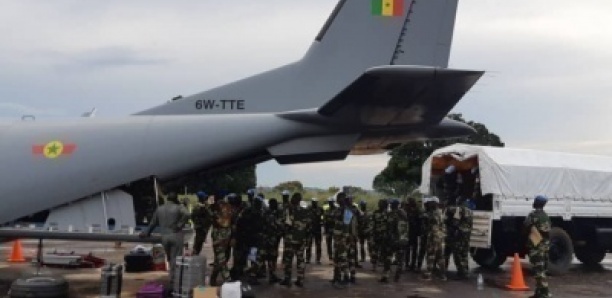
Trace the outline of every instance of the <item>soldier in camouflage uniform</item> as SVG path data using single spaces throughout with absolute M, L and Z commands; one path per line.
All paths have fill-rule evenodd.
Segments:
M 387 221 L 387 232 L 384 241 L 383 250 L 384 270 L 380 282 L 388 282 L 389 274 L 391 270 L 392 261 L 394 256 L 397 263 L 397 267 L 394 277 L 394 281 L 398 282 L 402 271 L 402 266 L 404 262 L 404 256 L 405 248 L 408 243 L 408 227 L 407 216 L 403 210 L 399 208 L 400 203 L 398 199 L 391 200 L 391 210 L 388 214 Z
M 369 221 L 369 214 L 367 211 L 367 203 L 362 200 L 359 205 L 362 214 L 359 220 L 358 228 L 358 232 L 360 253 L 361 259 L 360 257 L 360 262 L 365 262 L 366 257 L 365 242 L 370 238 Z M 371 249 L 368 244 L 368 249 L 371 250 Z
M 327 202 L 329 207 L 324 211 L 324 217 L 323 221 L 324 229 L 326 237 L 326 245 L 328 257 L 329 261 L 333 263 L 333 235 L 334 221 L 332 215 L 337 208 L 333 199 L 334 198 L 329 198 Z
M 295 285 L 302 288 L 305 276 L 304 252 L 306 241 L 311 231 L 311 215 L 310 210 L 299 207 L 302 196 L 299 192 L 292 195 L 289 206 L 285 210 L 283 221 L 284 225 L 284 241 L 283 262 L 285 277 L 280 284 L 289 287 L 291 286 L 292 263 L 294 254 L 296 258 L 297 274 L 297 278 Z
M 283 211 L 279 208 L 277 199 L 269 199 L 269 208 L 264 213 L 263 229 L 264 233 L 262 240 L 263 245 L 261 254 L 257 256 L 261 258 L 261 264 L 267 265 L 268 273 L 268 278 L 270 285 L 280 281 L 276 274 L 279 245 L 278 241 L 283 233 L 284 224 L 283 219 Z
M 204 192 L 201 191 L 197 193 L 198 203 L 194 208 L 191 214 L 191 218 L 194 226 L 195 234 L 194 242 L 193 247 L 193 255 L 199 255 L 206 240 L 208 232 L 212 224 L 211 218 L 209 215 L 207 203 L 208 195 Z
M 434 197 L 425 200 L 425 203 L 427 215 L 426 220 L 424 223 L 425 227 L 425 234 L 427 238 L 427 266 L 422 278 L 425 280 L 431 280 L 432 272 L 435 264 L 437 268 L 440 279 L 444 281 L 446 280 L 446 271 L 444 254 L 445 250 L 444 250 L 446 234 L 446 229 L 444 221 L 444 216 L 442 212 L 438 207 L 439 202 L 438 198 Z
M 230 250 L 232 243 L 231 244 L 232 232 L 233 207 L 220 196 L 215 196 L 215 203 L 208 209 L 209 215 L 212 220 L 212 225 L 213 227 L 211 235 L 213 243 L 214 258 L 214 267 L 210 279 L 210 285 L 217 285 L 216 279 L 219 274 L 220 273 L 224 282 L 230 280 L 229 270 L 227 265 L 229 257 L 228 251 Z
M 370 253 L 370 257 L 372 265 L 372 271 L 376 271 L 378 264 L 379 259 L 382 255 L 382 250 L 385 243 L 384 237 L 387 233 L 388 211 L 388 201 L 384 199 L 380 199 L 378 203 L 378 210 L 374 211 L 371 215 L 369 225 L 369 229 L 371 232 L 371 237 L 370 242 L 372 247 Z
M 308 210 L 311 212 L 312 219 L 311 223 L 312 231 L 310 236 L 306 245 L 306 263 L 309 264 L 311 260 L 311 255 L 313 240 L 314 240 L 316 255 L 316 260 L 317 264 L 321 264 L 321 258 L 322 250 L 321 246 L 322 238 L 322 219 L 324 211 L 322 207 L 319 206 L 317 198 L 312 198 L 311 205 Z
M 469 245 L 471 235 L 473 218 L 471 210 L 467 207 L 467 203 L 465 199 L 460 197 L 457 205 L 451 205 L 446 210 L 446 214 L 447 236 L 449 247 L 446 248 L 445 260 L 446 268 L 448 268 L 451 253 L 453 256 L 455 265 L 457 269 L 457 275 L 459 279 L 465 279 L 468 277 L 469 269 L 468 261 Z
M 544 298 L 551 297 L 548 286 L 546 274 L 546 266 L 548 258 L 550 243 L 551 220 L 543 209 L 546 204 L 548 199 L 543 196 L 537 196 L 534 200 L 533 206 L 534 210 L 526 217 L 524 224 L 524 230 L 525 234 L 529 235 L 527 243 L 528 253 L 530 261 L 533 267 L 536 283 L 536 289 L 533 298 Z
M 346 197 L 345 193 L 341 192 L 336 195 L 336 200 L 340 206 L 334 210 L 331 216 L 334 221 L 334 230 L 333 228 L 334 242 L 334 274 L 332 282 L 335 286 L 345 286 L 348 282 L 355 283 L 355 263 L 356 247 L 355 245 L 358 233 L 357 228 L 360 215 L 360 211 L 354 207 L 350 199 Z

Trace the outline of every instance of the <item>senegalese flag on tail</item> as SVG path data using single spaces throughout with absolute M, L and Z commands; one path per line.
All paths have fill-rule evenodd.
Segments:
M 54 159 L 63 156 L 71 155 L 77 148 L 76 144 L 64 143 L 60 141 L 52 141 L 45 144 L 32 145 L 32 154 L 38 156 L 42 156 L 50 159 Z
M 404 12 L 404 0 L 372 0 L 372 14 L 378 16 L 403 16 Z

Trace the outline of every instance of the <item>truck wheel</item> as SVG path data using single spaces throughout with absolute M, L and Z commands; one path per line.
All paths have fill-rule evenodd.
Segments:
M 472 252 L 472 257 L 475 262 L 480 266 L 486 269 L 496 269 L 500 267 L 506 260 L 508 256 L 498 254 L 494 248 L 489 249 L 475 248 Z
M 575 254 L 578 260 L 586 266 L 591 267 L 597 266 L 606 256 L 606 251 L 603 249 L 590 247 L 586 247 L 575 248 Z
M 550 232 L 550 244 L 548 266 L 548 272 L 553 275 L 560 275 L 565 273 L 568 271 L 572 261 L 574 252 L 571 237 L 562 229 L 557 227 L 553 227 Z

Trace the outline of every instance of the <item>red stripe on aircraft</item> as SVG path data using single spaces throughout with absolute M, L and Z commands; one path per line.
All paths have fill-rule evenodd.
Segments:
M 32 154 L 35 155 L 40 155 L 44 154 L 44 149 L 45 145 L 32 145 Z
M 62 155 L 67 154 L 71 154 L 75 151 L 77 147 L 76 144 L 64 144 L 63 151 L 62 150 Z

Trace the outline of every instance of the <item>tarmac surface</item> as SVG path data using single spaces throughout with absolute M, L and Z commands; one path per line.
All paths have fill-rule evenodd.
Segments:
M 380 284 L 378 281 L 382 267 L 376 272 L 372 272 L 370 262 L 363 263 L 363 269 L 358 269 L 356 284 L 343 289 L 333 288 L 330 283 L 333 268 L 324 253 L 322 265 L 308 264 L 305 288 L 287 288 L 277 285 L 271 286 L 262 280 L 262 285 L 254 287 L 257 297 L 268 297 L 272 298 L 289 297 L 314 298 L 357 297 L 411 298 L 466 297 L 528 297 L 533 294 L 534 282 L 529 270 L 530 266 L 526 260 L 522 260 L 523 271 L 527 284 L 531 290 L 526 292 L 512 292 L 504 289 L 510 280 L 511 258 L 498 271 L 486 271 L 471 263 L 471 278 L 465 281 L 453 281 L 455 270 L 452 264 L 449 269 L 449 281 L 443 282 L 435 279 L 431 281 L 422 281 L 416 273 L 405 273 L 398 283 Z M 562 276 L 551 277 L 549 283 L 554 297 L 612 297 L 612 256 L 610 253 L 599 268 L 588 269 L 575 260 L 569 272 Z M 109 262 L 122 263 L 124 254 L 137 244 L 125 243 L 117 249 L 114 243 L 92 242 L 45 241 L 44 251 L 73 252 L 83 254 L 91 253 L 95 256 L 103 258 Z M 40 268 L 40 274 L 50 274 L 61 275 L 69 281 L 71 297 L 99 297 L 101 269 L 76 269 Z M 5 261 L 10 253 L 12 246 L 11 242 L 0 245 L 0 255 L 3 261 L 0 262 L 0 297 L 5 297 L 11 284 L 16 278 L 37 273 L 37 267 L 31 263 L 9 263 Z M 163 272 L 149 272 L 145 273 L 124 273 L 122 297 L 134 297 L 138 288 L 147 282 L 157 280 L 167 283 L 167 274 Z M 33 258 L 36 254 L 36 241 L 22 240 L 25 258 Z M 479 273 L 483 275 L 485 283 L 484 290 L 477 290 L 476 278 Z M 211 260 L 212 254 L 211 244 L 207 242 L 203 253 Z

